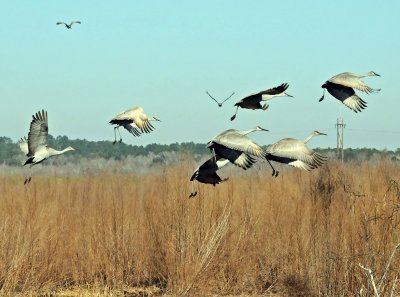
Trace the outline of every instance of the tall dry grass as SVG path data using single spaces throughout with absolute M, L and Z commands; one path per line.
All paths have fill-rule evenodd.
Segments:
M 106 174 L 53 178 L 36 176 L 29 186 L 24 186 L 22 176 L 0 176 L 0 294 L 7 295 L 28 292 L 46 293 L 73 287 L 86 286 L 114 288 L 123 291 L 133 287 L 158 287 L 161 292 L 175 295 L 240 294 L 275 294 L 282 296 L 371 296 L 372 288 L 367 274 L 358 264 L 371 268 L 378 282 L 384 270 L 393 248 L 400 240 L 400 205 L 399 166 L 390 162 L 355 164 L 343 164 L 332 161 L 319 170 L 305 172 L 290 168 L 282 170 L 278 178 L 272 178 L 268 167 L 243 174 L 232 170 L 229 181 L 218 186 L 199 185 L 199 195 L 194 199 L 189 199 L 190 187 L 188 180 L 193 169 L 193 162 L 183 161 L 174 167 L 165 168 L 155 173 L 140 175 Z M 399 271 L 400 255 L 395 255 L 385 278 L 380 283 L 381 296 L 389 296 Z

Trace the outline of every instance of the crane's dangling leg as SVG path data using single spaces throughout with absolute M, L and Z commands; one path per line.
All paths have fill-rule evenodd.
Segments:
M 275 169 L 272 165 L 269 159 L 267 157 L 266 159 L 267 161 L 271 167 L 273 171 L 272 174 L 272 176 L 277 177 L 279 173 L 279 171 L 275 170 Z
M 29 176 L 25 179 L 24 184 L 25 185 L 29 184 L 32 178 L 32 176 L 31 169 L 30 169 L 29 170 Z M 31 165 L 30 167 L 28 168 L 31 168 Z
M 322 97 L 319 99 L 319 103 L 320 102 L 324 99 L 325 90 L 327 89 L 324 88 Z
M 116 131 L 117 127 L 114 127 L 114 140 L 113 144 L 116 144 Z
M 262 110 L 264 110 L 264 111 L 268 109 L 270 107 L 268 106 L 270 105 L 266 104 L 262 106 Z
M 119 142 L 121 143 L 122 141 L 121 132 L 120 134 L 119 125 L 117 130 L 120 138 Z
M 236 117 L 238 110 L 239 106 L 238 105 L 234 115 L 229 119 L 232 121 L 236 118 Z
M 116 144 L 117 140 L 116 134 L 116 130 L 117 130 L 120 138 L 119 142 L 121 143 L 122 142 L 122 138 L 119 130 L 119 126 L 115 126 L 117 127 L 114 127 L 114 140 L 113 144 Z
M 197 195 L 197 191 L 194 190 L 194 181 L 192 181 L 192 191 L 190 195 L 189 194 L 189 198 L 192 198 L 196 196 Z

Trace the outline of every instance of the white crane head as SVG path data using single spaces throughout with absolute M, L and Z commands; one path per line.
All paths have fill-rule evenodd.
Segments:
M 311 133 L 303 142 L 306 143 L 312 138 L 315 136 L 322 135 L 327 135 L 327 134 L 320 132 L 316 130 L 312 132 Z
M 255 129 L 255 131 L 270 131 L 267 129 L 263 128 L 259 126 L 258 125 Z
M 246 135 L 253 132 L 258 131 L 270 131 L 267 129 L 263 128 L 259 126 L 258 126 L 254 128 L 249 130 L 243 131 L 238 131 L 240 134 L 245 135 Z
M 316 130 L 311 133 L 315 136 L 320 135 L 328 135 L 325 133 L 320 132 Z
M 277 97 L 282 96 L 283 97 L 285 96 L 293 98 L 295 97 L 285 92 L 281 92 L 283 93 L 276 95 Z
M 63 150 L 65 151 L 77 151 L 77 149 L 70 146 L 68 146 L 68 147 Z

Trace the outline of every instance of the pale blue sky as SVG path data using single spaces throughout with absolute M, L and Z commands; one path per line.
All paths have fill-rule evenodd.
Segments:
M 268 144 L 285 137 L 305 138 L 313 129 L 330 134 L 315 139 L 309 144 L 314 147 L 336 147 L 335 121 L 341 115 L 347 125 L 345 132 L 345 147 L 398 148 L 400 139 L 399 116 L 400 103 L 396 91 L 399 82 L 400 54 L 400 1 L 209 1 L 136 1 L 28 0 L 1 2 L 0 95 L 2 104 L 0 120 L 1 134 L 15 140 L 27 134 L 32 114 L 43 108 L 49 111 L 49 128 L 51 134 L 91 140 L 113 140 L 113 129 L 107 122 L 118 112 L 136 106 L 142 106 L 148 115 L 155 115 L 162 120 L 153 133 L 136 138 L 121 129 L 124 141 L 131 144 L 166 143 L 189 141 L 206 142 L 216 134 L 228 128 L 245 130 L 259 125 L 271 131 L 251 136 L 260 144 Z M 317 102 L 322 94 L 321 85 L 333 75 L 347 71 L 363 73 L 372 70 L 383 76 L 366 78 L 365 82 L 375 88 L 383 88 L 380 94 L 359 94 L 369 105 L 363 112 L 356 114 L 327 93 L 324 102 Z M 271 101 L 268 111 L 240 110 L 235 121 L 228 120 L 235 110 L 233 104 L 244 96 L 278 85 L 284 82 L 291 84 L 287 92 L 296 98 L 278 98 Z M 217 98 L 223 99 L 235 90 L 235 95 L 220 108 L 205 93 L 206 89 Z M 73 20 L 83 21 L 70 30 L 54 24 L 58 21 L 68 22 Z

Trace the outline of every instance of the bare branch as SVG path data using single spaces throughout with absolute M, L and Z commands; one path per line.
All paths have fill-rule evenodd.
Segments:
M 393 297 L 396 289 L 397 283 L 397 279 L 398 281 L 397 275 L 394 280 L 393 285 L 391 291 L 390 297 Z
M 390 268 L 390 266 L 396 252 L 400 247 L 400 243 L 398 243 L 393 250 L 391 255 L 388 261 L 385 269 L 381 278 L 378 282 L 378 288 L 379 290 L 384 281 Z
M 359 263 L 358 266 L 363 269 L 367 271 L 369 275 L 371 281 L 372 287 L 373 285 L 374 293 L 375 297 L 379 297 L 379 294 L 376 287 L 373 274 L 371 269 L 369 268 L 367 268 L 361 265 L 361 263 Z

